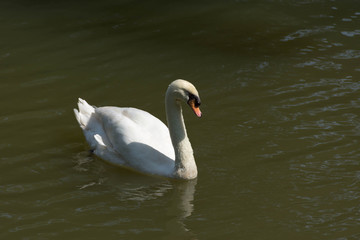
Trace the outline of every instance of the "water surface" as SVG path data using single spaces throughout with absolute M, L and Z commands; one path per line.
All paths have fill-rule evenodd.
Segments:
M 0 24 L 2 31 L 0 42 L 0 75 L 1 103 L 0 126 L 3 137 L 0 142 L 0 239 L 7 239 L 207 239 L 360 239 L 360 153 L 358 149 L 360 136 L 359 60 L 360 12 L 356 1 L 214 1 L 189 2 L 145 1 L 31 1 L 0 2 Z M 109 105 L 138 107 L 150 112 L 165 122 L 164 93 L 169 83 L 179 77 L 194 82 L 201 95 L 203 117 L 198 119 L 186 108 L 184 112 L 188 131 L 194 150 L 199 172 L 198 180 L 181 182 L 143 176 L 111 166 L 91 154 L 72 112 L 78 96 L 97 106 Z

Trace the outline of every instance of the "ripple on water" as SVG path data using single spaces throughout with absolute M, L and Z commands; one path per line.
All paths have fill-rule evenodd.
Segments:
M 309 36 L 318 34 L 326 32 L 333 31 L 335 27 L 330 25 L 331 26 L 322 26 L 316 27 L 309 29 L 301 29 L 289 34 L 281 39 L 280 41 L 285 42 L 292 41 L 298 39 L 304 38 L 305 37 L 309 37 Z
M 285 150 L 285 158 L 289 153 L 290 159 L 289 168 L 292 172 L 294 190 L 291 194 L 290 201 L 298 207 L 291 210 L 294 216 L 293 226 L 300 231 L 306 231 L 317 232 L 324 235 L 323 229 L 331 229 L 336 235 L 343 232 L 352 233 L 358 236 L 357 229 L 360 217 L 359 207 L 355 203 L 360 199 L 360 164 L 359 160 L 360 154 L 359 146 L 360 120 L 357 111 L 360 105 L 360 100 L 358 94 L 360 87 L 360 83 L 351 76 L 337 79 L 324 78 L 319 80 L 300 80 L 296 83 L 278 88 L 271 91 L 276 101 L 274 108 L 279 114 L 284 115 L 288 125 L 287 133 L 288 145 L 292 143 L 297 147 L 291 151 L 297 153 L 293 156 L 290 149 Z M 333 58 L 348 59 L 358 58 L 359 51 L 349 51 L 345 50 Z
M 356 50 L 350 49 L 348 50 L 346 50 L 340 53 L 335 55 L 335 56 L 332 57 L 335 59 L 355 59 L 360 58 L 360 50 Z
M 341 34 L 347 37 L 355 37 L 360 35 L 360 30 L 355 30 L 353 31 L 341 31 Z
M 338 63 L 333 62 L 335 61 L 330 61 L 325 58 L 321 57 L 317 57 L 302 63 L 295 64 L 294 66 L 297 67 L 301 68 L 308 67 L 312 67 L 316 69 L 323 70 L 338 70 L 342 69 L 342 64 Z
M 295 107 L 300 107 L 306 105 L 317 103 L 317 104 L 305 110 L 307 113 L 314 114 L 317 112 L 324 112 L 341 110 L 345 108 L 352 108 L 359 102 L 354 94 L 360 89 L 360 83 L 353 80 L 351 76 L 348 77 L 340 79 L 334 79 L 324 78 L 317 81 L 312 81 L 300 80 L 298 83 L 278 88 L 271 91 L 275 96 L 281 99 L 279 104 L 273 108 L 278 109 L 290 108 L 296 111 Z M 345 97 L 350 97 L 346 99 Z
M 45 221 L 36 221 L 32 223 L 27 224 L 18 226 L 14 228 L 10 229 L 9 228 L 9 232 L 14 233 L 26 230 L 34 229 L 38 229 L 42 227 L 53 225 L 59 223 L 64 223 L 65 221 L 65 219 L 57 219 L 53 218 Z

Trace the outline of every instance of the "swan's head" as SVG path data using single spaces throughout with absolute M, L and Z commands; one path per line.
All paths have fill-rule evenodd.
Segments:
M 194 85 L 189 82 L 188 81 L 179 79 L 172 82 L 169 86 L 167 92 L 167 94 L 171 94 L 175 100 L 175 101 L 179 102 L 183 102 L 187 103 L 196 115 L 197 116 L 201 118 L 202 114 L 199 107 L 201 103 L 200 99 L 199 94 Z

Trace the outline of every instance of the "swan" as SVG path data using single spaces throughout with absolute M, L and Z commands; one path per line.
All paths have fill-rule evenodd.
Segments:
M 182 108 L 181 103 L 184 102 L 188 104 L 198 118 L 202 116 L 202 114 L 199 107 L 201 103 L 199 94 L 194 85 L 185 80 L 179 79 L 174 81 L 168 86 L 165 97 L 165 108 L 168 127 L 160 120 L 149 113 L 140 109 L 124 107 L 98 107 L 90 106 L 84 99 L 78 98 L 78 109 L 74 109 L 75 116 L 94 154 L 110 163 L 142 173 L 149 175 L 155 175 L 169 178 L 186 179 L 192 179 L 196 178 L 198 173 L 192 147 L 188 137 L 182 113 Z

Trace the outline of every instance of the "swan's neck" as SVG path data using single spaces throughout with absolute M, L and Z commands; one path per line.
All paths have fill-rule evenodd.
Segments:
M 175 177 L 179 178 L 188 179 L 194 179 L 197 175 L 197 169 L 193 154 L 193 150 L 190 142 L 188 138 L 184 121 L 180 102 L 175 101 L 170 92 L 166 94 L 166 111 L 168 126 L 171 138 L 175 153 L 175 166 L 174 173 Z

